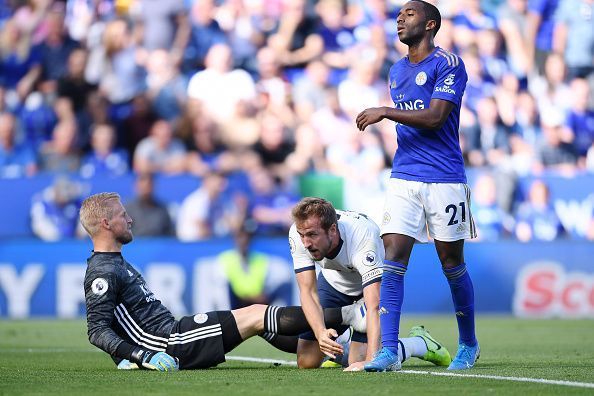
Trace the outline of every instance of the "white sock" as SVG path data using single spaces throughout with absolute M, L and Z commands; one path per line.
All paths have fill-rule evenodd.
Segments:
M 410 357 L 422 357 L 428 352 L 427 346 L 424 340 L 420 337 L 412 337 L 408 338 L 403 338 L 399 339 L 399 352 L 400 356 L 406 355 L 402 362 Z M 405 352 L 401 354 L 402 344 L 404 347 Z

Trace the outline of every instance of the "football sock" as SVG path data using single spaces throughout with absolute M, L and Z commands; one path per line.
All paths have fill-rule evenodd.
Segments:
M 469 346 L 475 346 L 477 342 L 475 335 L 474 298 L 473 284 L 464 262 L 458 266 L 450 269 L 443 270 L 449 284 L 454 305 L 459 332 L 459 342 L 463 343 Z
M 304 313 L 301 307 L 297 306 L 284 307 L 274 306 L 268 306 L 265 311 L 264 322 L 264 331 L 284 335 L 298 335 L 304 332 L 311 330 Z M 324 315 L 325 323 L 328 328 L 335 328 L 341 325 L 343 320 L 341 308 L 324 308 Z
M 404 292 L 404 275 L 406 271 L 406 266 L 400 263 L 388 260 L 384 260 L 383 272 L 380 290 L 380 322 L 382 342 L 382 346 L 391 350 L 392 352 L 397 353 L 398 349 L 398 344 L 399 324 Z
M 298 336 L 285 336 L 269 332 L 265 332 L 260 336 L 273 346 L 278 349 L 285 352 L 294 354 L 297 353 Z
M 402 338 L 398 341 L 403 344 L 405 350 L 407 355 L 406 358 L 407 359 L 412 356 L 413 357 L 422 358 L 427 353 L 428 349 L 426 344 L 424 340 L 420 337 L 411 337 L 407 338 Z

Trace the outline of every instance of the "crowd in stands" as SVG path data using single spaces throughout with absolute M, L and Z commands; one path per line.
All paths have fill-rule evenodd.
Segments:
M 386 81 L 389 67 L 407 53 L 396 37 L 395 16 L 402 0 L 0 0 L 0 178 L 29 178 L 41 172 L 73 175 L 88 179 L 137 173 L 137 198 L 128 205 L 137 222 L 155 222 L 136 226 L 141 235 L 175 235 L 184 242 L 231 234 L 242 218 L 254 218 L 266 234 L 282 234 L 289 228 L 289 210 L 298 198 L 297 180 L 302 174 L 331 174 L 344 177 L 345 208 L 370 213 L 377 218 L 383 199 L 383 186 L 396 147 L 394 124 L 385 120 L 360 134 L 353 120 L 363 108 L 391 104 Z M 461 145 L 468 169 L 489 170 L 475 182 L 475 216 L 483 239 L 553 240 L 567 235 L 549 201 L 547 185 L 536 181 L 522 203 L 513 199 L 515 179 L 552 173 L 568 176 L 594 172 L 594 0 L 438 0 L 443 19 L 435 44 L 461 55 L 469 77 L 460 117 Z M 47 241 L 76 235 L 77 227 L 60 223 L 74 212 L 70 203 L 80 198 L 60 179 L 34 199 L 31 212 L 34 233 Z M 200 186 L 182 202 L 173 221 L 153 195 L 152 175 L 192 174 L 201 180 Z M 234 190 L 231 175 L 245 174 L 250 192 Z M 51 228 L 34 215 L 44 212 L 58 224 Z M 594 213 L 585 236 L 594 240 Z

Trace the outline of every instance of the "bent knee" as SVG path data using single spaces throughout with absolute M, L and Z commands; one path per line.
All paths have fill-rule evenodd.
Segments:
M 297 361 L 297 365 L 299 369 L 310 369 L 319 368 L 321 364 L 321 360 L 316 356 L 317 357 L 309 356 L 299 356 L 298 354 Z

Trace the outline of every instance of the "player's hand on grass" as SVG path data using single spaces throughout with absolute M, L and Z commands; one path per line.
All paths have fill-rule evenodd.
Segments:
M 130 362 L 128 359 L 124 359 L 118 364 L 117 368 L 120 370 L 134 370 L 139 369 L 139 366 L 135 363 Z
M 325 329 L 316 335 L 320 349 L 324 354 L 331 358 L 336 358 L 336 354 L 343 354 L 343 347 L 338 343 L 334 340 L 339 337 L 335 329 Z
M 374 124 L 380 121 L 384 118 L 384 107 L 379 107 L 377 108 L 369 108 L 365 110 L 358 114 L 356 121 L 357 126 L 360 131 L 364 131 L 367 126 Z
M 138 362 L 140 367 L 144 369 L 162 371 L 175 371 L 179 370 L 179 363 L 176 359 L 164 352 L 158 352 L 145 350 L 138 348 L 132 355 L 132 362 Z
M 359 361 L 361 362 L 357 362 L 350 365 L 342 371 L 348 372 L 350 371 L 354 372 L 359 371 L 363 371 L 364 369 L 364 365 L 368 362 L 366 361 Z

